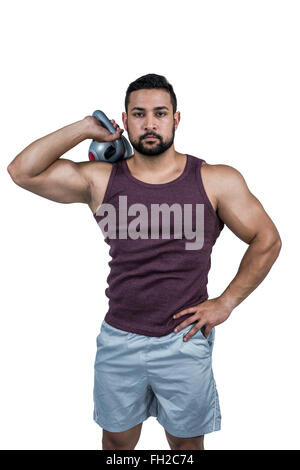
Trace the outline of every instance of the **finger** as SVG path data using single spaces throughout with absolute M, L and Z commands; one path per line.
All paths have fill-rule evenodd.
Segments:
M 116 129 L 118 127 L 119 129 L 119 125 L 114 121 L 116 120 L 112 119 L 110 121 Z
M 197 306 L 193 307 L 190 307 L 183 310 L 179 312 L 174 315 L 173 316 L 174 320 L 176 318 L 178 318 L 186 314 L 196 312 L 197 308 Z
M 124 129 L 117 129 L 115 133 L 111 133 L 107 138 L 108 141 L 111 141 L 119 139 L 121 137 L 123 130 Z
M 120 130 L 121 129 L 119 125 L 117 123 L 113 123 L 115 129 Z
M 195 334 L 199 331 L 200 328 L 197 323 L 188 333 L 184 336 L 183 341 L 187 341 Z
M 186 341 L 187 341 L 195 334 L 205 325 L 206 321 L 207 320 L 202 319 L 198 319 L 198 320 L 194 327 L 184 336 L 183 340 Z
M 176 326 L 176 328 L 174 330 L 175 333 L 177 333 L 186 327 L 194 323 L 196 319 L 192 316 L 187 319 L 180 324 Z

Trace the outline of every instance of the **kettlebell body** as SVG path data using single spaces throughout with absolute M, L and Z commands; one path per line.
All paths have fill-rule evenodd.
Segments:
M 108 142 L 100 142 L 93 140 L 89 148 L 89 161 L 102 161 L 111 163 L 131 157 L 133 154 L 132 148 L 130 144 L 127 139 L 122 135 L 121 138 L 114 141 Z M 114 127 L 106 115 L 101 110 L 97 110 L 93 112 L 92 116 L 96 117 L 107 130 L 112 133 L 115 133 L 116 131 Z

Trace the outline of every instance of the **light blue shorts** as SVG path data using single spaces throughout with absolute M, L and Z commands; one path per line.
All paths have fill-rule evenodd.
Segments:
M 121 432 L 127 430 L 144 421 L 150 416 L 154 416 L 169 434 L 178 437 L 193 437 L 220 430 L 221 426 L 221 416 L 217 391 L 212 369 L 212 354 L 215 332 L 214 327 L 206 340 L 201 329 L 185 343 L 182 338 L 193 326 L 189 325 L 177 333 L 172 333 L 159 337 L 144 336 L 115 328 L 103 320 L 97 340 L 97 350 L 94 368 L 94 420 L 104 429 L 111 432 Z

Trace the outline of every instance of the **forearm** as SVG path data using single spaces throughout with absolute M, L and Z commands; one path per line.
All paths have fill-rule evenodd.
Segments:
M 231 310 L 241 303 L 246 297 L 250 295 L 263 280 L 267 275 L 278 256 L 281 248 L 281 241 L 279 236 L 268 242 L 262 239 L 256 238 L 251 243 L 245 253 L 240 264 L 237 274 L 225 290 L 221 295 L 220 298 L 224 304 Z
M 85 119 L 82 119 L 64 127 L 37 140 L 32 143 L 16 156 L 7 169 L 12 176 L 20 176 L 33 177 L 39 174 L 45 170 L 61 156 L 69 150 L 87 138 L 87 127 L 88 125 Z

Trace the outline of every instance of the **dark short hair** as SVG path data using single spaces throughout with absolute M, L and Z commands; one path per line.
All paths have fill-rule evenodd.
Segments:
M 169 92 L 172 105 L 173 109 L 173 115 L 177 109 L 177 100 L 172 86 L 164 76 L 155 74 L 148 74 L 143 76 L 142 76 L 137 79 L 129 85 L 126 92 L 125 101 L 125 109 L 128 114 L 128 106 L 130 93 L 136 90 L 145 89 L 164 89 Z

